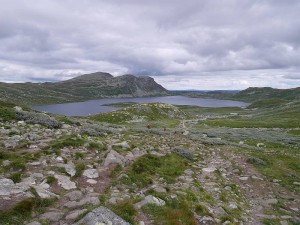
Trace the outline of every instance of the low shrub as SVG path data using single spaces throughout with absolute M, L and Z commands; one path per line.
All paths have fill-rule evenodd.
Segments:
M 83 134 L 91 136 L 104 136 L 108 134 L 112 133 L 111 129 L 97 124 L 93 124 L 91 125 L 86 125 L 81 129 L 80 134 Z
M 259 158 L 251 157 L 252 158 L 248 158 L 247 161 L 248 163 L 256 165 L 264 165 L 262 166 L 267 165 L 267 162 Z
M 46 114 L 34 112 L 30 112 L 21 110 L 16 110 L 15 113 L 16 118 L 19 120 L 23 120 L 28 123 L 35 124 L 40 124 L 49 128 L 60 128 L 62 125 L 62 123 L 58 121 L 54 118 Z
M 178 155 L 191 161 L 195 160 L 194 159 L 194 157 L 192 153 L 182 148 L 174 148 L 172 152 L 173 153 Z

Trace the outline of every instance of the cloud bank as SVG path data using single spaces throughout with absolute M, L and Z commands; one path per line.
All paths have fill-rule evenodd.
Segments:
M 0 82 L 29 82 L 59 81 L 90 72 L 103 71 L 118 75 L 128 73 L 138 75 L 149 75 L 168 89 L 241 89 L 251 86 L 270 86 L 280 88 L 286 88 L 300 86 L 300 19 L 298 15 L 300 11 L 300 0 L 263 0 L 259 1 L 247 0 L 190 0 L 185 2 L 177 0 L 154 0 L 150 1 L 130 0 L 125 1 L 121 0 L 106 1 L 98 0 L 38 0 L 1 0 L 0 15 Z

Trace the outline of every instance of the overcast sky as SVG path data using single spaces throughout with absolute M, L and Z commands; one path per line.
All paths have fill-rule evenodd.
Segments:
M 116 76 L 124 74 L 148 75 L 168 89 L 242 89 L 252 86 L 269 86 L 279 88 L 288 88 L 300 86 L 300 0 L 133 0 L 0 0 L 0 82 L 40 82 L 65 80 L 81 74 L 99 71 L 108 72 Z

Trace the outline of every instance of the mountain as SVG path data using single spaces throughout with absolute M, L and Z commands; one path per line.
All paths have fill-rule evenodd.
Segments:
M 232 98 L 236 100 L 246 101 L 251 102 L 259 100 L 279 99 L 284 100 L 299 100 L 300 98 L 300 87 L 295 88 L 291 89 L 276 89 L 268 87 L 259 88 L 257 87 L 250 87 L 233 95 Z
M 58 103 L 79 101 L 111 97 L 133 97 L 156 96 L 167 95 L 168 91 L 160 85 L 155 82 L 153 78 L 147 76 L 141 77 L 137 77 L 129 74 L 117 77 L 114 77 L 108 73 L 99 72 L 95 73 L 82 75 L 65 81 L 50 83 L 52 82 L 40 83 L 18 83 L 12 84 L 4 83 L 0 83 L 0 95 L 2 100 L 7 100 L 19 103 L 25 103 L 33 105 L 40 104 Z

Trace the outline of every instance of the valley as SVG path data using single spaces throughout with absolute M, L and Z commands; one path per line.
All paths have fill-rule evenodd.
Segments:
M 0 151 L 1 174 L 0 179 L 0 224 L 146 224 L 299 224 L 300 182 L 300 135 L 299 100 L 290 100 L 276 101 L 264 100 L 255 102 L 245 108 L 232 107 L 218 108 L 206 108 L 194 106 L 176 106 L 160 103 L 145 103 L 140 104 L 128 103 L 116 104 L 119 110 L 86 117 L 71 117 L 35 112 L 17 104 L 1 102 Z M 152 125 L 149 130 L 147 124 Z

